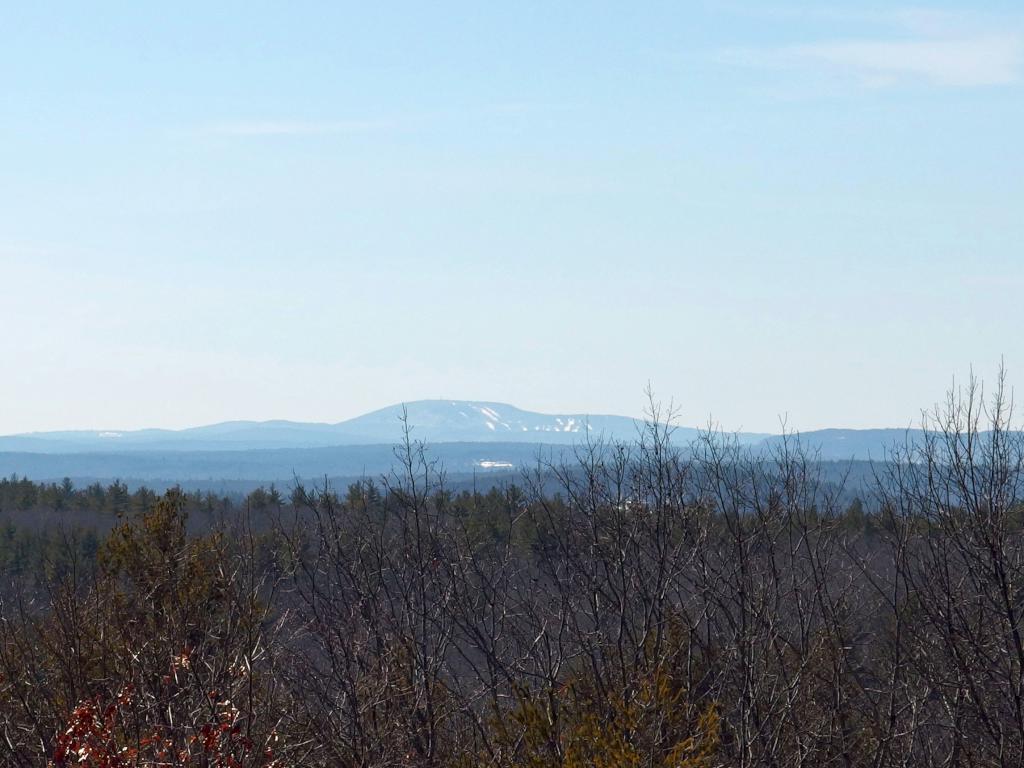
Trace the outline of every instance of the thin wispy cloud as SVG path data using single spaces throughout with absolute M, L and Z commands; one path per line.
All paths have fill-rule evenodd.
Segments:
M 1017 31 L 984 31 L 980 20 L 944 11 L 914 9 L 892 12 L 889 25 L 900 33 L 891 37 L 838 38 L 770 48 L 734 48 L 721 52 L 720 61 L 751 67 L 810 71 L 814 73 L 845 77 L 867 87 L 880 87 L 920 84 L 942 87 L 968 88 L 1011 85 L 1020 81 L 1024 70 L 1024 35 Z
M 985 36 L 961 39 L 893 41 L 871 40 L 836 41 L 794 46 L 780 52 L 790 60 L 821 64 L 857 77 L 864 85 L 883 86 L 918 81 L 940 86 L 967 87 L 1007 85 L 1016 82 L 1020 76 L 1022 53 L 1021 39 L 1010 36 Z
M 340 121 L 293 121 L 257 120 L 214 123 L 206 127 L 207 132 L 218 135 L 243 137 L 306 136 L 359 133 L 385 129 L 390 125 L 383 121 L 344 120 Z
M 953 36 L 957 35 L 990 32 L 996 27 L 993 18 L 980 14 L 954 10 L 916 7 L 893 10 L 888 16 L 876 17 L 877 22 L 890 25 L 894 22 L 903 27 L 908 33 L 926 36 Z

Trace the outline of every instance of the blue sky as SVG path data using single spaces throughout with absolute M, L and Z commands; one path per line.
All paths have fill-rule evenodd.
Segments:
M 1004 355 L 1011 379 L 1024 367 L 1020 314 L 1024 283 L 1024 12 L 1008 1 L 898 7 L 888 3 L 270 3 L 216 3 L 8 3 L 0 19 L 0 321 L 6 343 L 0 383 L 0 433 L 57 428 L 178 427 L 239 417 L 335 421 L 395 402 L 430 397 L 493 399 L 545 411 L 641 413 L 647 381 L 693 425 L 713 417 L 728 429 L 775 430 L 784 414 L 792 428 L 904 426 L 970 368 L 989 376 Z

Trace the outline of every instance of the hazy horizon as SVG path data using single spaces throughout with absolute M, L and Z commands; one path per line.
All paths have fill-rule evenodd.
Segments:
M 1004 358 L 1012 381 L 1024 362 L 1024 343 L 1014 320 L 1024 281 L 1024 151 L 1024 11 L 1010 2 L 766 4 L 739 2 L 485 6 L 249 3 L 9 8 L 0 35 L 0 164 L 0 314 L 8 359 L 0 371 L 0 434 L 67 429 L 179 428 L 238 419 L 336 422 L 403 400 L 472 395 L 544 413 L 642 414 L 648 380 L 661 400 L 675 400 L 683 425 L 699 426 L 711 416 L 729 430 L 776 432 L 782 415 L 791 429 L 903 427 L 972 367 L 989 381 Z
M 616 416 L 643 420 L 648 418 L 649 408 L 633 413 L 614 413 L 610 411 L 598 411 L 586 412 L 569 408 L 557 411 L 528 408 L 515 403 L 510 403 L 481 398 L 417 398 L 386 404 L 340 418 L 308 419 L 295 419 L 283 417 L 275 417 L 255 419 L 243 418 L 224 419 L 210 422 L 185 423 L 177 426 L 167 426 L 156 423 L 130 427 L 124 427 L 113 424 L 35 429 L 14 433 L 0 433 L 0 436 L 24 435 L 60 432 L 133 432 L 147 429 L 173 431 L 181 431 L 224 423 L 260 423 L 277 422 L 330 425 L 342 423 L 358 417 L 397 406 L 423 402 L 432 403 L 463 402 L 496 404 L 514 407 L 522 411 L 544 415 L 560 416 L 564 415 L 601 417 L 606 416 Z M 851 427 L 839 421 L 809 428 L 802 428 L 794 425 L 793 420 L 784 415 L 779 417 L 774 428 L 761 430 L 746 429 L 742 426 L 732 427 L 711 415 L 701 420 L 688 420 L 686 414 L 679 410 L 678 405 L 667 399 L 656 401 L 663 415 L 668 413 L 670 409 L 675 413 L 672 424 L 677 427 L 704 429 L 710 426 L 717 431 L 768 434 L 780 434 L 784 432 L 806 432 L 828 429 L 880 430 L 891 429 L 917 429 L 921 419 L 921 410 L 904 424 L 881 424 Z

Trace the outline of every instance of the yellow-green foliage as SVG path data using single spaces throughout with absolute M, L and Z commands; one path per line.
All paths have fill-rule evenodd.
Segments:
M 707 767 L 718 745 L 719 720 L 715 705 L 695 706 L 662 666 L 642 677 L 630 690 L 611 692 L 605 696 L 594 695 L 589 684 L 579 681 L 567 684 L 550 696 L 538 696 L 520 689 L 508 724 L 495 723 L 509 756 L 508 765 L 541 768 L 695 768 Z

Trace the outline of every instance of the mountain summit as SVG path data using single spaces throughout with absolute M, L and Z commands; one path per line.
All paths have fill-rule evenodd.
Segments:
M 392 442 L 399 433 L 404 408 L 414 437 L 436 442 L 479 441 L 565 443 L 574 442 L 586 435 L 625 438 L 635 437 L 637 427 L 643 423 L 624 416 L 571 414 L 554 415 L 527 411 L 508 404 L 488 401 L 422 400 L 387 407 L 341 423 L 337 427 L 356 434 L 369 435 Z

